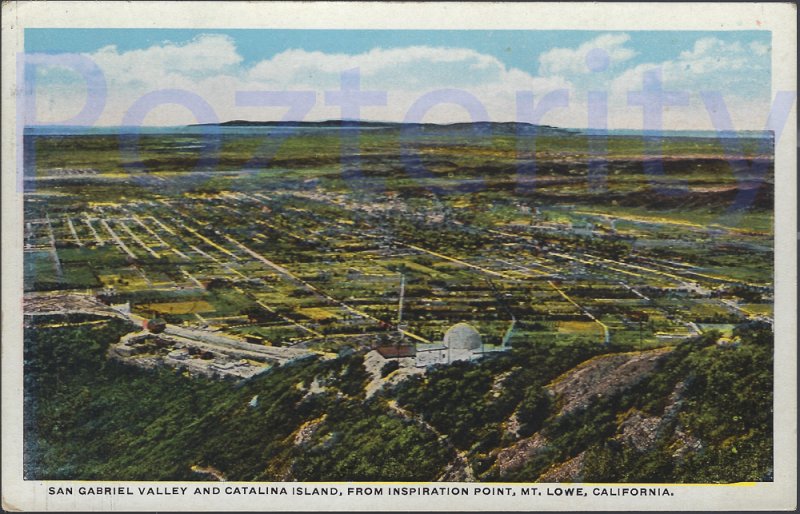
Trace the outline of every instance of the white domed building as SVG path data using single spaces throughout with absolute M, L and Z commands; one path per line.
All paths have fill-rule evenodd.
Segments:
M 435 364 L 443 364 L 457 361 L 478 359 L 482 354 L 482 338 L 479 332 L 470 324 L 461 322 L 454 325 L 445 332 L 442 343 L 436 344 L 417 344 L 416 363 L 417 367 L 425 367 Z
M 481 334 L 473 327 L 466 323 L 458 323 L 447 330 L 444 336 L 443 341 L 444 345 L 453 350 L 475 350 L 480 349 L 482 342 Z

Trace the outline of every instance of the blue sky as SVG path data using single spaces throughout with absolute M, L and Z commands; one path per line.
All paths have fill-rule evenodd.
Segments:
M 652 31 L 600 32 L 596 31 L 310 30 L 58 29 L 25 29 L 25 49 L 27 54 L 81 53 L 98 63 L 108 81 L 107 111 L 98 124 L 118 124 L 127 107 L 121 98 L 145 94 L 149 90 L 178 87 L 193 91 L 211 103 L 222 119 L 235 115 L 233 97 L 222 102 L 217 96 L 231 89 L 307 90 L 326 91 L 336 87 L 338 74 L 346 68 L 356 66 L 363 71 L 362 86 L 388 91 L 390 107 L 371 116 L 380 119 L 397 119 L 426 91 L 443 88 L 463 88 L 482 100 L 493 120 L 506 121 L 516 112 L 511 100 L 517 90 L 529 90 L 540 97 L 550 90 L 569 89 L 571 113 L 553 113 L 555 124 L 585 126 L 585 95 L 589 89 L 609 92 L 610 125 L 630 129 L 636 114 L 625 102 L 626 90 L 641 89 L 641 75 L 649 69 L 661 69 L 665 87 L 688 91 L 693 98 L 687 109 L 699 110 L 699 91 L 719 91 L 745 114 L 738 117 L 745 121 L 760 104 L 769 104 L 770 86 L 771 33 L 767 31 Z M 55 122 L 69 114 L 52 102 L 85 93 L 85 84 L 73 73 L 40 70 L 37 76 L 37 100 L 48 98 L 48 104 L 37 101 L 38 110 L 49 108 L 54 112 L 40 112 L 36 120 Z M 610 57 L 607 69 L 597 73 L 586 68 L 586 54 L 594 48 L 600 48 Z M 436 107 L 430 111 L 431 121 L 461 121 L 465 113 Z M 319 101 L 308 119 L 337 117 Z M 157 125 L 177 115 L 179 108 L 159 117 L 157 111 L 152 118 Z M 696 114 L 691 129 L 702 123 L 702 117 Z

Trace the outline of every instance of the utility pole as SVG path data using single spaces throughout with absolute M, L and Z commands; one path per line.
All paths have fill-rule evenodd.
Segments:
M 403 332 L 402 317 L 403 319 L 403 309 L 405 289 L 405 276 L 403 272 L 401 272 L 401 278 L 399 300 L 398 307 L 397 324 L 397 328 L 400 336 L 395 345 L 398 355 L 399 353 L 399 349 L 405 341 L 405 335 Z
M 405 275 L 401 272 L 401 279 L 399 300 L 397 321 L 398 327 L 402 321 L 403 312 L 403 308 L 405 288 Z

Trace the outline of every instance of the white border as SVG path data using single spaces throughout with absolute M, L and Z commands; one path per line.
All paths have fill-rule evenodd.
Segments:
M 796 91 L 796 6 L 792 3 L 730 4 L 662 3 L 657 4 L 589 3 L 395 3 L 103 2 L 9 2 L 3 4 L 2 33 L 2 335 L 2 451 L 3 508 L 7 510 L 293 510 L 633 510 L 793 510 L 796 506 L 797 451 L 796 426 L 796 306 L 797 267 L 796 242 L 796 103 L 776 149 L 775 312 L 776 354 L 775 395 L 775 482 L 743 486 L 672 486 L 675 497 L 566 499 L 472 496 L 466 502 L 455 497 L 344 497 L 343 502 L 334 498 L 278 496 L 149 497 L 135 496 L 47 496 L 42 482 L 21 481 L 22 358 L 21 331 L 22 309 L 22 200 L 16 188 L 17 138 L 15 95 L 16 53 L 23 50 L 23 29 L 36 27 L 107 28 L 220 28 L 458 29 L 713 30 L 771 30 L 773 35 L 772 92 L 779 90 Z

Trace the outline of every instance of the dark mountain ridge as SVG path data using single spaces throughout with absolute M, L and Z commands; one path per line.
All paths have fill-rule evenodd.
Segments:
M 425 123 L 408 123 L 361 120 L 346 120 L 336 119 L 321 121 L 268 121 L 234 120 L 218 123 L 194 124 L 188 126 L 255 127 L 273 127 L 311 129 L 316 128 L 355 128 L 397 130 L 409 130 L 429 132 L 438 131 L 458 131 L 469 130 L 481 133 L 489 132 L 494 133 L 523 134 L 545 131 L 549 133 L 576 134 L 582 132 L 576 129 L 568 129 L 544 125 L 516 122 L 464 122 L 447 124 Z

